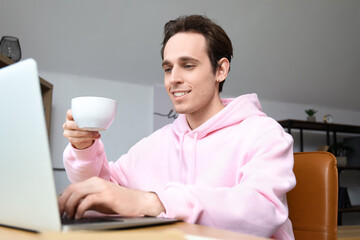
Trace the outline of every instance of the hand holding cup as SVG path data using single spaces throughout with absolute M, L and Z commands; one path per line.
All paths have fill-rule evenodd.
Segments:
M 114 119 L 116 114 L 116 101 L 111 99 L 96 97 L 80 97 L 72 99 L 72 109 L 68 110 L 66 116 L 66 120 L 63 126 L 64 132 L 63 134 L 75 148 L 80 149 L 85 149 L 89 147 L 93 144 L 95 140 L 101 137 L 98 131 L 104 131 L 110 126 Z

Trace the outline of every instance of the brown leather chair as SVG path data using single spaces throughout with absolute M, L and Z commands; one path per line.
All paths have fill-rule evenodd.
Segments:
M 303 152 L 294 154 L 294 171 L 297 182 L 295 188 L 288 193 L 287 197 L 289 208 L 289 217 L 292 222 L 295 238 L 297 240 L 337 240 L 337 224 L 338 202 L 338 174 L 337 170 L 336 159 L 330 152 L 318 152 Z

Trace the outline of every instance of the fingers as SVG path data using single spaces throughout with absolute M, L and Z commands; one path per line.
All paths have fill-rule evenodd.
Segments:
M 62 127 L 65 130 L 79 130 L 79 129 L 76 123 L 73 118 L 71 109 L 69 109 L 66 114 L 66 118 L 65 122 Z
M 103 213 L 108 214 L 112 214 L 116 213 L 112 207 L 112 202 L 108 201 L 106 192 L 98 192 L 96 193 L 87 195 L 79 201 L 79 203 L 77 206 L 74 217 L 77 219 L 79 219 L 83 217 L 86 211 L 90 210 L 94 210 Z
M 102 136 L 99 134 L 97 136 L 93 137 L 84 137 L 80 138 L 74 137 L 67 137 L 67 138 L 74 148 L 81 150 L 83 149 L 90 148 L 88 147 L 92 146 L 96 139 L 98 139 Z M 66 135 L 65 133 L 64 136 Z
M 62 128 L 65 130 L 80 130 L 75 121 L 73 120 L 66 120 L 63 125 Z
M 82 198 L 77 207 L 76 211 L 75 218 L 82 218 L 87 210 L 94 210 L 102 213 L 109 214 L 113 214 L 117 213 L 123 216 L 138 216 L 131 210 L 129 211 L 134 202 L 133 199 L 129 198 L 130 195 L 125 188 L 118 185 L 114 183 L 100 179 L 94 179 L 93 184 L 97 191 Z
M 125 188 L 116 184 L 97 177 L 93 177 L 85 181 L 70 185 L 59 198 L 59 207 L 61 214 L 65 213 L 69 217 L 82 218 L 87 210 L 95 210 L 104 213 L 116 213 L 125 216 L 139 216 L 148 215 L 155 216 L 165 211 L 163 206 L 156 194 L 132 189 Z
M 84 149 L 89 147 L 93 144 L 95 140 L 100 138 L 101 136 L 99 132 L 95 131 L 86 131 L 79 129 L 79 128 L 73 118 L 72 113 L 70 108 L 67 112 L 66 116 L 66 120 L 62 127 L 63 127 L 64 131 L 63 132 L 63 136 L 68 139 L 68 140 L 75 148 L 80 149 Z
M 71 109 L 69 109 L 66 114 L 66 118 L 65 122 L 62 127 L 63 127 L 64 130 L 79 130 L 79 128 L 74 120 L 74 118 L 73 118 Z
M 59 209 L 62 216 L 65 212 L 67 217 L 71 218 L 73 217 L 78 218 L 82 218 L 84 214 L 87 210 L 96 210 L 105 213 L 115 213 L 112 209 L 111 205 L 113 204 L 115 198 L 110 198 L 108 197 L 117 185 L 97 177 L 93 177 L 82 182 L 71 184 L 61 195 L 58 200 Z
M 75 184 L 73 184 L 69 186 L 59 198 L 58 202 L 61 215 L 63 215 L 65 212 L 67 217 L 72 218 L 74 214 L 78 204 L 82 197 L 82 194 L 79 194 L 76 189 Z
M 66 115 L 66 120 L 74 120 L 72 113 L 72 110 L 70 109 L 68 109 Z
M 64 207 L 64 212 L 66 212 L 66 216 L 70 218 L 71 218 L 75 215 L 77 207 L 85 196 L 86 196 L 86 194 L 79 192 L 73 192 L 68 198 L 66 202 L 65 209 Z
M 65 138 L 69 139 L 68 140 L 75 148 L 80 149 L 85 149 L 91 146 L 94 142 L 96 140 L 101 138 L 101 134 L 98 132 L 85 131 L 75 130 L 64 130 L 63 134 Z
M 67 217 L 71 218 L 74 217 L 78 207 L 84 199 L 89 196 L 98 192 L 101 192 L 101 185 L 104 180 L 95 177 L 89 179 L 82 182 L 76 183 L 69 185 L 61 195 L 58 201 L 59 209 L 62 216 L 65 212 Z M 81 215 L 88 209 L 84 209 Z
M 100 133 L 96 131 L 91 131 L 73 130 L 65 129 L 63 133 L 64 137 L 69 138 L 67 139 L 72 138 L 84 139 L 85 141 L 98 139 L 100 137 Z
M 98 204 L 101 200 L 101 194 L 91 194 L 93 195 L 88 195 L 82 200 L 78 206 L 76 211 L 75 218 L 78 219 L 82 218 L 87 210 L 94 209 L 93 206 Z

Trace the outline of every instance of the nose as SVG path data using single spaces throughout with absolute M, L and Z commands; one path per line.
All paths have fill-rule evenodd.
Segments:
M 171 84 L 175 84 L 184 82 L 183 81 L 182 75 L 181 73 L 181 69 L 178 67 L 174 66 L 171 71 L 168 77 L 168 82 Z

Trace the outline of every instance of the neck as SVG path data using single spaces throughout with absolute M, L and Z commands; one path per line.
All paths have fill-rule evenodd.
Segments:
M 219 112 L 224 108 L 224 106 L 221 102 L 219 98 L 214 105 L 209 109 L 203 109 L 194 113 L 192 113 L 186 114 L 186 118 L 189 125 L 192 130 L 195 129 L 201 125 Z

